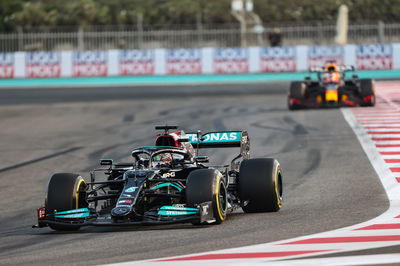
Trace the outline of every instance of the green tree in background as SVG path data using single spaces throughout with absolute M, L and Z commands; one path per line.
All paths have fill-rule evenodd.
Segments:
M 22 0 L 1 0 L 0 11 L 0 30 L 1 32 L 5 32 L 13 30 L 15 27 L 13 20 L 13 17 L 12 17 L 15 12 L 17 12 L 22 9 Z
M 66 0 L 1 0 L 0 11 L 0 31 L 4 32 L 15 31 L 17 27 L 30 28 L 41 26 L 51 27 L 64 26 L 113 25 L 136 25 L 140 17 L 144 24 L 167 26 L 175 24 L 195 24 L 201 21 L 204 24 L 222 24 L 237 23 L 230 13 L 231 0 Z M 400 22 L 400 0 L 285 0 L 253 0 L 255 11 L 265 23 L 278 23 L 290 22 L 303 23 L 311 21 L 335 21 L 338 8 L 341 4 L 346 4 L 349 8 L 350 22 L 375 21 L 379 20 Z

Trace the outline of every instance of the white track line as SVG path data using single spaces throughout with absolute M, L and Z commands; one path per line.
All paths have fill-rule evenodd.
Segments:
M 269 262 L 267 265 L 272 266 L 322 266 L 320 265 L 329 266 L 334 266 L 367 265 L 383 265 L 387 264 L 400 263 L 400 253 L 396 253 L 392 254 L 377 255 L 355 256 L 348 256 L 328 258 L 308 259 L 279 261 L 273 262 Z M 231 266 L 245 266 L 249 264 L 243 263 L 238 263 L 232 262 Z M 252 266 L 259 266 L 266 265 L 264 262 L 257 263 L 253 263 Z
M 320 259 L 298 259 L 316 255 L 324 255 L 336 253 L 400 245 L 400 184 L 395 177 L 400 177 L 400 173 L 393 173 L 390 169 L 394 164 L 385 163 L 385 159 L 391 159 L 400 158 L 400 147 L 380 148 L 375 147 L 381 142 L 371 140 L 375 137 L 385 137 L 392 136 L 392 134 L 367 134 L 375 129 L 363 128 L 374 126 L 369 123 L 359 123 L 355 115 L 361 113 L 380 114 L 374 110 L 396 112 L 400 109 L 395 102 L 389 101 L 396 96 L 386 94 L 384 85 L 396 83 L 384 83 L 378 87 L 383 90 L 378 95 L 378 106 L 374 108 L 341 109 L 345 119 L 355 133 L 378 176 L 385 190 L 389 200 L 390 206 L 388 210 L 374 219 L 355 225 L 326 232 L 285 240 L 262 244 L 188 255 L 158 259 L 126 262 L 112 265 L 156 265 L 175 266 L 188 265 L 193 266 L 200 265 L 204 266 L 215 265 L 317 265 L 358 265 L 396 263 L 400 263 L 400 254 L 393 254 L 364 256 L 332 257 Z M 377 123 L 376 126 L 390 126 L 386 123 Z M 390 152 L 395 154 L 382 155 L 381 152 Z M 399 142 L 385 141 L 386 145 Z M 289 258 L 298 260 L 284 260 Z M 386 115 L 381 113 L 383 117 Z

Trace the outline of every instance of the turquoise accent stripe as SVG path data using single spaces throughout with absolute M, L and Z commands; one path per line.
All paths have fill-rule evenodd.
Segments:
M 90 216 L 90 214 L 89 209 L 85 208 L 81 208 L 81 209 L 68 210 L 68 211 L 57 212 L 55 215 L 56 218 L 73 218 L 71 219 L 78 218 L 84 218 Z
M 191 75 L 157 76 L 128 76 L 106 77 L 91 77 L 69 78 L 49 78 L 27 79 L 0 79 L 0 88 L 32 88 L 55 87 L 73 87 L 96 86 L 110 87 L 117 86 L 148 85 L 183 84 L 219 83 L 254 82 L 281 81 L 302 80 L 309 72 L 292 72 L 290 73 L 270 73 L 248 74 L 232 74 L 210 75 Z M 360 78 L 389 79 L 396 79 L 400 78 L 400 70 L 365 70 L 363 71 L 355 71 L 354 73 L 359 75 Z
M 159 209 L 161 210 L 165 210 L 180 211 L 188 211 L 199 212 L 199 209 L 195 208 L 184 207 L 174 206 L 163 206 Z
M 149 189 L 154 189 L 152 190 L 164 187 L 172 186 L 179 190 L 180 192 L 183 188 L 182 187 L 175 183 L 166 182 L 166 183 L 159 184 L 152 187 Z
M 79 209 L 75 209 L 66 211 L 58 212 L 57 211 L 56 215 L 61 214 L 67 214 L 78 213 L 85 212 L 89 212 L 89 209 L 87 208 L 81 208 Z
M 172 216 L 187 215 L 191 215 L 199 213 L 197 212 L 180 211 L 168 211 L 160 210 L 159 212 L 158 210 L 158 215 L 167 216 Z
M 200 209 L 183 207 L 175 206 L 163 206 L 159 209 L 158 214 L 159 215 L 166 216 L 170 216 L 189 215 L 198 214 Z
M 55 217 L 58 218 L 69 218 L 73 219 L 78 218 L 84 218 L 90 216 L 89 212 L 85 213 L 78 213 L 74 214 L 60 215 L 56 214 Z

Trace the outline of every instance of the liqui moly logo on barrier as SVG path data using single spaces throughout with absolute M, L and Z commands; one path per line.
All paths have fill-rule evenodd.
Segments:
M 248 53 L 249 55 L 248 48 L 216 48 L 214 52 L 214 62 L 213 60 L 214 73 L 245 73 L 249 72 Z
M 154 50 L 124 50 L 119 52 L 119 75 L 153 75 L 155 70 Z
M 388 44 L 374 44 L 372 45 L 358 45 L 356 49 L 356 55 L 357 69 L 372 70 L 387 70 L 393 68 L 393 52 L 392 45 Z
M 202 72 L 201 53 L 201 49 L 171 49 L 166 51 L 166 74 L 199 74 Z
M 106 76 L 108 71 L 107 70 L 107 51 L 78 51 L 74 52 L 73 51 L 72 66 L 73 72 L 73 76 L 81 77 L 82 76 Z
M 261 64 L 260 68 L 262 72 L 296 72 L 296 52 L 295 47 L 262 47 L 260 50 L 260 54 L 261 58 L 260 63 Z
M 56 77 L 60 77 L 61 71 L 61 52 L 26 52 L 26 58 L 25 62 L 26 66 L 26 77 L 31 78 Z
M 0 78 L 13 78 L 14 76 L 14 54 L 12 53 L 0 53 Z
M 324 65 L 328 61 L 334 61 L 339 65 L 344 65 L 344 50 L 343 46 L 310 46 L 308 49 L 308 67 L 320 67 Z

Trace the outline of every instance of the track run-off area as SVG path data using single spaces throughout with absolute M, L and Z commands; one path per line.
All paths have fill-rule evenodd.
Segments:
M 244 247 L 191 255 L 136 262 L 115 264 L 116 265 L 188 265 L 189 261 L 193 265 L 328 265 L 363 265 L 400 264 L 400 253 L 381 254 L 360 256 L 348 255 L 350 252 L 370 250 L 399 245 L 400 241 L 400 95 L 399 84 L 395 82 L 382 82 L 377 85 L 377 105 L 372 108 L 341 109 L 345 119 L 354 131 L 383 185 L 390 202 L 390 207 L 386 212 L 375 218 L 360 224 L 321 233 L 275 242 Z M 311 256 L 320 256 L 312 259 L 303 259 Z M 344 252 L 349 256 L 340 256 Z M 328 255 L 335 254 L 334 258 Z
M 288 111 L 285 103 L 289 82 L 228 85 L 182 85 L 174 87 L 70 88 L 1 90 L 0 95 L 1 151 L 0 172 L 2 196 L 0 200 L 0 264 L 24 265 L 28 264 L 45 265 L 64 264 L 87 265 L 114 263 L 146 265 L 356 265 L 400 263 L 400 89 L 400 82 L 376 82 L 377 106 L 370 108 L 354 108 Z M 284 207 L 277 213 L 244 214 L 241 210 L 233 214 L 221 225 L 200 227 L 184 224 L 161 226 L 145 226 L 100 228 L 88 227 L 72 233 L 61 233 L 46 229 L 32 229 L 31 225 L 35 223 L 36 208 L 43 204 L 47 182 L 54 172 L 77 172 L 88 178 L 88 171 L 97 166 L 98 158 L 113 158 L 117 161 L 129 161 L 130 151 L 137 146 L 154 144 L 154 124 L 178 124 L 182 130 L 248 130 L 251 142 L 251 157 L 275 157 L 280 161 L 284 172 Z M 238 153 L 234 148 L 207 151 L 213 164 L 227 164 Z

